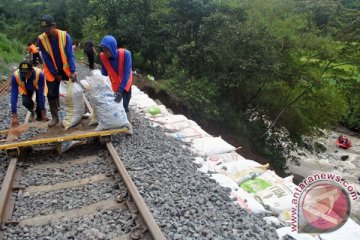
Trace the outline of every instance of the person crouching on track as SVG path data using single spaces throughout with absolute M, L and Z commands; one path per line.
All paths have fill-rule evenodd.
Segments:
M 19 68 L 13 73 L 11 81 L 11 102 L 12 122 L 12 127 L 15 127 L 19 125 L 18 121 L 17 110 L 18 94 L 20 93 L 22 99 L 22 103 L 31 113 L 30 117 L 28 121 L 30 122 L 35 121 L 35 109 L 34 102 L 32 99 L 33 93 L 36 92 L 36 113 L 38 121 L 48 121 L 48 118 L 46 116 L 45 103 L 45 99 L 46 89 L 44 77 L 42 70 L 34 67 L 31 62 L 26 60 L 21 62 Z
M 55 21 L 53 17 L 49 15 L 46 15 L 41 18 L 40 23 L 41 30 L 43 33 L 38 36 L 38 45 L 43 57 L 44 62 L 43 67 L 44 72 L 48 89 L 48 93 L 47 96 L 50 108 L 52 119 L 48 124 L 49 127 L 54 127 L 59 121 L 59 117 L 58 113 L 59 109 L 59 88 L 61 80 L 69 80 L 76 81 L 76 64 L 75 57 L 72 46 L 72 41 L 70 35 L 64 31 L 57 30 Z
M 121 48 L 117 49 L 117 42 L 115 38 L 110 35 L 106 35 L 102 40 L 99 46 L 101 51 L 100 58 L 102 64 L 101 73 L 105 76 L 109 76 L 115 96 L 115 102 L 119 103 L 123 99 L 123 104 L 128 120 L 130 124 L 129 129 L 129 133 L 132 134 L 131 117 L 129 110 L 129 104 L 131 97 L 131 89 L 133 76 L 132 75 L 132 62 L 131 53 L 127 49 Z

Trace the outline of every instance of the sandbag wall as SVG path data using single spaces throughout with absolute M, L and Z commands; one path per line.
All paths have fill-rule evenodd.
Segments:
M 220 137 L 216 137 L 212 136 L 206 132 L 195 122 L 186 118 L 184 115 L 175 115 L 170 113 L 164 105 L 159 105 L 146 94 L 139 90 L 136 86 L 132 86 L 132 97 L 130 103 L 130 107 L 136 111 L 145 114 L 145 117 L 149 119 L 154 127 L 157 126 L 163 128 L 167 135 L 185 143 L 197 156 L 193 161 L 201 167 L 197 169 L 206 174 L 220 184 L 220 185 L 231 189 L 230 195 L 234 202 L 251 213 L 271 212 L 274 217 L 266 217 L 265 220 L 277 226 L 280 239 L 285 235 L 289 235 L 296 239 L 334 239 L 343 232 L 348 234 L 351 229 L 360 229 L 359 225 L 350 219 L 343 227 L 333 233 L 322 234 L 317 236 L 306 234 L 300 234 L 291 232 L 291 215 L 292 199 L 296 186 L 292 181 L 292 176 L 285 178 L 281 178 L 273 171 L 269 170 L 269 164 L 262 165 L 252 160 L 249 160 L 236 153 L 236 147 L 229 144 Z M 359 239 L 349 237 L 345 239 Z M 359 230 L 356 234 L 360 234 Z

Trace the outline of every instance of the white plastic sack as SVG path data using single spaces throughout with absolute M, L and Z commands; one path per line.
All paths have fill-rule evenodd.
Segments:
M 186 121 L 176 122 L 174 123 L 166 124 L 162 127 L 166 130 L 165 131 L 174 133 L 184 129 L 188 127 L 194 126 L 198 126 L 197 123 L 191 120 Z
M 359 240 L 360 238 L 360 226 L 355 222 L 351 219 L 349 218 L 345 224 L 342 227 L 335 231 L 330 233 L 326 233 L 320 234 L 320 239 L 323 240 L 337 240 L 341 239 L 350 240 Z
M 134 106 L 135 106 L 143 102 L 151 99 L 148 95 L 142 92 L 134 96 L 132 96 L 131 100 L 129 104 L 129 105 Z
M 96 69 L 94 70 L 91 71 L 91 72 L 93 76 L 102 76 L 101 71 L 102 70 Z
M 59 89 L 60 112 L 59 117 L 60 115 L 61 122 L 65 129 L 67 129 L 75 125 L 81 120 L 85 110 L 84 97 L 82 87 L 78 83 L 74 83 L 70 81 L 61 81 Z
M 206 158 L 204 163 L 202 165 L 208 169 L 208 171 L 215 172 L 221 172 L 226 175 L 226 170 L 221 167 L 225 166 L 226 169 L 226 164 L 233 164 L 237 166 L 241 167 L 241 170 L 244 170 L 255 167 L 261 167 L 262 165 L 254 161 L 250 160 L 248 160 L 242 157 L 235 152 L 227 154 L 222 154 L 210 156 Z M 236 155 L 239 156 L 238 161 L 235 157 Z M 224 157 L 222 155 L 228 155 Z M 234 163 L 229 163 L 232 162 Z
M 195 161 L 195 163 L 200 165 L 200 166 L 197 170 L 204 173 L 208 173 L 209 172 L 208 165 L 207 165 L 205 160 L 203 158 L 199 157 L 195 157 L 194 163 Z
M 273 185 L 274 185 L 285 182 L 286 180 L 278 176 L 274 171 L 268 170 L 259 175 L 254 179 L 250 179 L 244 182 L 240 185 L 242 189 L 250 193 L 255 193 L 259 191 L 263 190 Z
M 236 148 L 229 144 L 219 137 L 206 137 L 202 138 L 197 138 L 192 140 L 192 145 L 194 152 L 204 156 L 209 156 L 234 151 L 237 149 Z
M 123 100 L 117 104 L 115 101 L 114 94 L 112 90 L 109 78 L 105 78 L 101 76 L 94 76 L 90 77 L 86 77 L 86 81 L 90 87 L 89 92 L 90 93 L 89 100 L 91 104 L 94 108 L 97 116 L 98 121 L 98 125 L 96 130 L 100 130 L 120 128 L 128 126 L 129 122 L 128 122 L 126 113 L 123 106 Z
M 282 212 L 291 208 L 292 206 L 292 199 L 296 186 L 295 184 L 287 182 L 279 184 L 267 188 L 267 189 L 257 192 L 255 198 L 257 200 L 264 205 L 268 205 L 269 206 L 271 211 L 276 214 L 278 215 Z
M 207 137 L 211 136 L 200 127 L 198 126 L 191 126 L 189 127 L 184 129 L 178 132 L 174 133 L 171 134 L 171 136 L 177 140 L 184 140 L 188 138 L 198 138 Z
M 157 106 L 157 104 L 153 99 L 149 98 L 147 99 L 145 99 L 142 101 L 135 102 L 135 107 L 136 107 L 142 110 L 145 110 L 150 107 Z
M 276 228 L 277 235 L 278 233 L 279 239 L 287 238 L 284 236 L 290 236 L 295 239 L 298 240 L 319 240 L 321 239 L 317 236 L 313 236 L 309 234 L 304 233 L 300 233 L 294 232 L 292 231 L 291 227 L 285 227 L 277 229 Z M 344 238 L 340 238 L 337 240 L 342 239 Z
M 157 117 L 152 119 L 152 121 L 162 124 L 170 124 L 178 122 L 187 121 L 188 119 L 183 115 L 166 115 L 168 116 Z
M 264 165 L 259 164 L 254 161 L 249 160 L 247 161 L 233 161 L 218 165 L 215 167 L 215 171 L 219 173 L 224 174 L 230 177 L 236 182 L 239 184 L 243 182 L 243 180 L 248 179 L 253 175 L 251 174 L 256 174 L 256 173 L 260 174 L 266 171 L 266 170 L 269 166 L 268 164 Z
M 252 195 L 239 188 L 238 190 L 230 193 L 231 197 L 236 198 L 235 202 L 250 213 L 257 213 L 266 212 L 265 208 L 258 202 L 255 199 Z
M 252 161 L 246 159 L 237 153 L 235 152 L 229 152 L 231 153 L 219 154 L 210 156 L 206 158 L 207 161 L 212 163 L 216 165 L 222 163 L 224 163 L 234 161 L 239 161 L 237 160 L 244 161 Z M 259 163 L 258 165 L 260 165 Z
M 133 85 L 131 86 L 132 96 L 136 97 L 135 96 L 142 93 L 141 91 L 137 86 Z
M 226 176 L 221 174 L 213 174 L 209 177 L 215 180 L 220 186 L 229 188 L 233 191 L 235 191 L 239 189 L 239 188 L 235 182 L 233 180 Z

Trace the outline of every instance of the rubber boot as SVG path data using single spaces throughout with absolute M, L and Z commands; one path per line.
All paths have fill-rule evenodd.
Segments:
M 133 128 L 131 122 L 132 122 L 132 118 L 130 112 L 126 112 L 128 121 L 129 122 L 127 135 L 132 135 L 133 133 Z
M 29 124 L 30 122 L 34 122 L 35 120 L 35 114 L 36 114 L 34 110 L 34 107 L 33 109 L 29 109 L 30 115 L 28 120 Z
M 59 121 L 58 110 L 59 110 L 58 105 L 58 99 L 53 99 L 49 100 L 49 102 L 50 110 L 52 118 L 50 122 L 48 123 L 48 127 L 52 127 L 56 125 Z

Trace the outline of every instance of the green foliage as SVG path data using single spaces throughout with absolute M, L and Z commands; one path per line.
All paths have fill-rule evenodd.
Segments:
M 4 34 L 0 33 L 0 72 L 5 75 L 10 75 L 12 70 L 12 66 L 18 66 L 19 62 L 22 60 L 24 48 L 24 45 L 17 41 L 13 41 L 7 38 Z
M 25 42 L 35 39 L 39 32 L 37 19 L 44 14 L 53 14 L 60 29 L 65 29 L 77 40 L 85 42 L 90 37 L 98 44 L 104 35 L 111 34 L 117 39 L 119 47 L 126 47 L 132 52 L 133 66 L 159 79 L 166 79 L 160 83 L 159 88 L 171 94 L 172 98 L 180 104 L 183 104 L 195 114 L 207 120 L 215 120 L 232 127 L 235 132 L 246 135 L 259 149 L 265 155 L 274 160 L 273 165 L 282 168 L 291 150 L 300 143 L 303 135 L 311 136 L 317 133 L 316 128 L 326 128 L 341 123 L 352 129 L 360 129 L 360 42 L 360 3 L 355 0 L 227 0 L 223 1 L 213 0 L 111 0 L 81 0 L 77 1 L 63 0 L 55 1 L 35 0 L 31 1 L 5 0 L 0 3 L 0 31 L 6 33 L 10 39 L 18 39 Z M 0 50 L 9 51 L 8 47 L 0 45 Z M 82 51 L 78 51 L 77 57 L 82 57 Z M 293 144 L 282 144 L 291 140 Z

